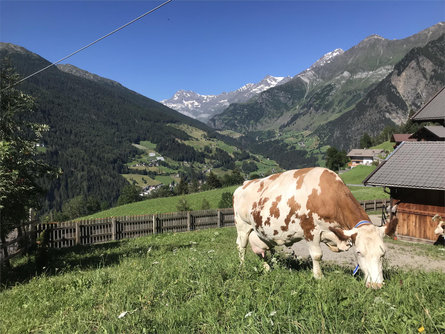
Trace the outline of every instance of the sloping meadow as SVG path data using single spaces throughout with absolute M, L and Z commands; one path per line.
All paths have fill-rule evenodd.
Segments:
M 279 261 L 271 272 L 264 272 L 261 262 L 251 251 L 247 252 L 245 267 L 240 269 L 236 244 L 236 231 L 233 227 L 201 231 L 158 235 L 86 247 L 50 251 L 43 273 L 34 276 L 35 266 L 33 257 L 16 260 L 11 271 L 1 273 L 5 283 L 0 294 L 0 333 L 252 333 L 412 333 L 416 332 L 445 333 L 444 284 L 445 275 L 438 272 L 405 271 L 385 268 L 386 285 L 380 290 L 365 289 L 362 277 L 352 277 L 352 269 L 328 264 L 323 265 L 325 277 L 319 281 L 313 280 L 310 261 Z

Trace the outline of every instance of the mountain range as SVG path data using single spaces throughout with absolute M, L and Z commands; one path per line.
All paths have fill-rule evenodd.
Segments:
M 203 96 L 191 91 L 178 91 L 172 99 L 162 101 L 174 109 L 207 123 L 216 129 L 231 130 L 247 135 L 260 132 L 299 133 L 309 134 L 323 145 L 335 145 L 340 148 L 347 149 L 357 145 L 360 137 L 365 132 L 375 136 L 386 125 L 395 124 L 399 125 L 407 121 L 409 114 L 435 93 L 445 83 L 439 78 L 444 66 L 440 55 L 445 53 L 440 38 L 445 34 L 445 24 L 441 22 L 405 39 L 390 40 L 378 35 L 371 35 L 348 50 L 337 49 L 323 56 L 307 69 L 292 77 L 288 77 L 264 90 L 249 90 L 249 95 L 243 95 L 244 100 L 232 101 L 224 96 L 236 96 L 242 89 L 212 97 L 207 104 L 202 102 Z M 368 102 L 373 97 L 379 96 L 379 110 L 391 109 L 377 117 L 375 107 Z M 404 101 L 398 108 L 390 107 L 392 97 L 385 96 L 389 94 L 396 95 Z M 347 124 L 354 129 L 351 135 L 343 136 L 339 134 L 346 129 L 338 124 Z M 224 102 L 213 109 L 208 107 L 216 100 Z M 412 49 L 427 47 L 422 56 Z M 396 74 L 407 62 L 412 64 L 403 69 L 403 74 Z M 388 77 L 392 78 L 393 83 L 388 86 Z M 264 80 L 256 85 L 265 87 Z M 372 124 L 366 124 L 372 118 Z
M 385 125 L 406 122 L 410 113 L 417 108 L 445 84 L 443 73 L 444 65 L 442 56 L 445 52 L 443 45 L 443 36 L 445 32 L 445 24 L 441 22 L 410 37 L 399 40 L 389 40 L 377 35 L 369 36 L 355 46 L 345 51 L 338 49 L 326 55 L 316 62 L 311 67 L 295 76 L 286 83 L 266 90 L 244 103 L 232 103 L 226 110 L 210 119 L 210 124 L 217 129 L 228 129 L 246 134 L 259 131 L 300 132 L 310 133 L 320 141 L 322 145 L 336 145 L 340 148 L 348 149 L 358 144 L 359 139 L 365 131 L 372 135 L 377 134 Z M 387 110 L 384 117 L 370 117 L 375 111 L 375 105 L 367 104 L 371 95 L 375 98 L 390 101 L 391 97 L 379 96 L 393 93 L 404 100 L 398 108 Z M 354 122 L 352 135 L 343 136 L 346 127 L 338 127 L 339 124 L 350 124 Z M 393 83 L 386 91 L 383 87 L 388 81 L 388 77 L 393 78 Z M 382 102 L 378 105 L 384 111 L 388 105 Z M 359 109 L 366 117 L 357 117 Z M 374 121 L 370 124 L 364 122 L 370 119 Z M 404 75 L 399 74 L 403 67 Z
M 163 104 L 188 116 L 199 120 L 205 123 L 212 117 L 222 112 L 232 103 L 240 103 L 248 101 L 251 98 L 268 89 L 287 82 L 292 78 L 288 77 L 275 77 L 268 75 L 257 83 L 249 83 L 234 91 L 230 92 L 224 92 L 218 95 L 202 95 L 193 91 L 183 90 L 177 91 L 172 98 L 160 101 Z

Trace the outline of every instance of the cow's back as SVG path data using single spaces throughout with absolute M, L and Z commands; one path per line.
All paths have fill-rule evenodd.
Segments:
M 352 227 L 356 220 L 366 219 L 367 215 L 335 172 L 324 168 L 316 167 L 290 171 L 272 175 L 266 178 L 247 181 L 234 192 L 234 204 L 235 216 L 250 224 L 264 238 L 272 240 L 284 240 L 303 237 L 310 241 L 315 229 L 328 229 L 329 225 L 345 227 Z

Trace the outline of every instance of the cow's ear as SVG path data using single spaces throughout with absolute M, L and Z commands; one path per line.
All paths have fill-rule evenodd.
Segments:
M 398 222 L 398 218 L 394 217 L 390 222 L 380 227 L 381 231 L 385 232 L 383 233 L 391 237 L 394 236 L 397 226 Z

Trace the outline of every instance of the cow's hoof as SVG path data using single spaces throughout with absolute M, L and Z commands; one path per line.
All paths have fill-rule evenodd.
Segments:
M 375 283 L 367 282 L 366 285 L 367 288 L 371 288 L 377 290 L 377 289 L 381 289 L 383 287 L 383 283 Z

